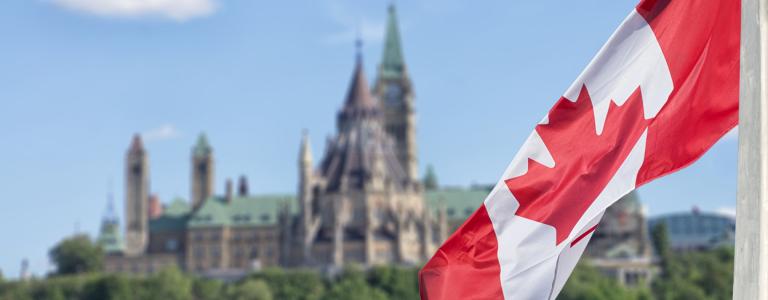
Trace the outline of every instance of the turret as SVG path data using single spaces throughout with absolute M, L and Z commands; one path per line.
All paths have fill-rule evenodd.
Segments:
M 233 187 L 233 183 L 231 178 L 227 178 L 225 182 L 225 194 L 224 198 L 226 203 L 229 204 L 232 202 L 234 196 Z
M 119 230 L 119 221 L 114 209 L 114 201 L 111 192 L 108 196 L 107 208 L 102 221 L 97 241 L 98 245 L 101 246 L 106 254 L 110 254 L 123 251 L 121 236 Z
M 247 178 L 244 174 L 239 177 L 238 184 L 238 196 L 241 197 L 247 197 L 249 194 L 249 187 Z
M 357 50 L 355 66 L 346 97 L 344 105 L 338 114 L 337 125 L 338 132 L 343 132 L 348 130 L 361 122 L 382 122 L 382 114 L 380 105 L 370 91 L 363 66 L 361 50 L 362 45 L 360 41 L 357 41 Z
M 126 225 L 125 253 L 130 256 L 142 254 L 145 250 L 148 242 L 148 232 L 149 184 L 149 167 L 148 158 L 142 142 L 141 137 L 137 134 L 133 138 L 125 160 L 125 219 Z
M 384 128 L 395 141 L 398 159 L 411 181 L 418 181 L 418 163 L 416 139 L 416 121 L 414 105 L 414 96 L 412 83 L 407 71 L 407 66 L 404 59 L 398 26 L 397 17 L 394 5 L 390 5 L 388 9 L 388 17 L 382 59 L 379 67 L 374 90 L 375 95 L 382 103 L 384 118 Z
M 193 210 L 199 208 L 203 203 L 207 199 L 214 194 L 214 167 L 213 149 L 209 144 L 206 135 L 202 133 L 199 136 L 195 145 L 192 149 L 191 162 L 191 198 Z
M 312 191 L 314 183 L 313 170 L 313 158 L 308 133 L 304 131 L 302 137 L 298 162 L 299 174 L 299 180 L 298 195 L 300 214 L 300 233 L 302 237 L 302 241 L 303 253 L 305 262 L 309 261 L 311 241 L 315 227 L 314 223 L 315 218 L 312 204 L 313 202 L 313 196 Z

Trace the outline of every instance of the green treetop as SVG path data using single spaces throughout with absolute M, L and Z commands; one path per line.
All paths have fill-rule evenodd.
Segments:
M 427 168 L 426 173 L 424 177 L 423 182 L 425 189 L 429 191 L 433 190 L 437 190 L 438 186 L 438 181 L 437 176 L 432 165 L 428 165 Z

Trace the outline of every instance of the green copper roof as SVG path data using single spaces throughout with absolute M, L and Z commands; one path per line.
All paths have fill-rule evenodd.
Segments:
M 426 200 L 429 207 L 434 210 L 436 216 L 441 205 L 445 205 L 448 220 L 464 220 L 478 209 L 490 191 L 489 189 L 473 188 L 468 189 L 454 188 L 446 188 L 438 190 L 426 192 Z
M 204 156 L 210 154 L 212 150 L 208 142 L 207 135 L 206 137 L 205 133 L 201 133 L 198 137 L 198 139 L 195 146 L 194 145 L 193 151 L 195 156 Z
M 235 197 L 227 204 L 225 197 L 212 197 L 206 200 L 202 206 L 198 210 L 194 212 L 188 223 L 188 227 L 212 227 L 229 226 L 233 227 L 264 226 L 273 225 L 278 222 L 278 217 L 283 205 L 288 204 L 289 208 L 293 208 L 294 196 L 290 195 L 262 195 L 250 197 Z
M 102 248 L 106 253 L 112 253 L 121 252 L 123 249 L 123 242 L 122 238 L 120 234 L 120 229 L 118 223 L 115 221 L 104 221 L 101 226 L 100 232 L 98 237 L 97 242 Z
M 163 215 L 174 216 L 179 216 L 187 214 L 190 212 L 191 208 L 188 202 L 183 199 L 184 198 L 177 197 L 169 204 L 165 206 L 163 211 Z
M 189 218 L 190 210 L 189 204 L 183 198 L 176 198 L 171 203 L 164 207 L 163 213 L 160 217 L 150 220 L 149 225 L 151 231 L 172 231 L 184 229 Z
M 224 197 L 217 196 L 207 199 L 198 210 L 192 212 L 187 202 L 182 199 L 178 198 L 166 206 L 162 216 L 150 221 L 150 231 L 182 230 L 186 227 L 193 228 L 218 227 L 226 226 L 235 227 L 264 226 L 272 226 L 278 223 L 279 214 L 286 203 L 293 214 L 297 213 L 295 204 L 296 198 L 292 195 L 259 195 L 246 197 L 234 197 L 228 204 Z M 487 188 L 472 188 L 468 189 L 454 188 L 445 188 L 424 193 L 428 205 L 437 214 L 441 206 L 445 204 L 448 220 L 464 220 L 480 206 L 489 192 Z
M 379 76 L 384 79 L 398 78 L 402 77 L 405 66 L 404 58 L 402 52 L 400 39 L 400 35 L 398 27 L 396 13 L 394 5 L 390 5 L 388 11 L 388 17 L 387 26 L 384 44 L 383 55 L 379 71 L 380 72 Z

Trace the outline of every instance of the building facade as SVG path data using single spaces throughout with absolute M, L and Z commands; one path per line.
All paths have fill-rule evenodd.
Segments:
M 139 136 L 134 136 L 126 158 L 125 245 L 118 245 L 116 221 L 104 222 L 103 244 L 108 253 L 106 267 L 108 271 L 150 273 L 171 264 L 189 271 L 224 276 L 228 274 L 271 266 L 337 268 L 350 262 L 365 265 L 388 264 L 414 265 L 427 259 L 447 234 L 448 220 L 441 200 L 429 201 L 418 175 L 414 97 L 412 84 L 403 55 L 394 7 L 390 5 L 383 56 L 372 91 L 368 86 L 359 49 L 347 94 L 336 117 L 337 133 L 329 142 L 319 163 L 315 165 L 306 133 L 302 140 L 299 158 L 299 182 L 296 196 L 280 195 L 249 196 L 246 178 L 241 177 L 235 194 L 231 181 L 227 181 L 223 197 L 214 195 L 214 151 L 204 134 L 191 149 L 190 202 L 178 198 L 164 207 L 158 207 L 159 200 L 150 196 L 149 181 L 149 158 Z M 469 205 L 475 205 L 483 199 L 479 197 Z
M 633 191 L 608 208 L 583 255 L 604 274 L 615 279 L 622 284 L 632 286 L 649 283 L 656 272 L 655 268 L 653 251 L 645 215 L 638 197 L 637 193 Z
M 660 216 L 653 218 L 649 221 L 650 228 L 663 223 L 666 227 L 671 249 L 675 251 L 696 251 L 709 250 L 723 246 L 733 246 L 735 243 L 735 229 L 736 224 L 734 216 L 730 215 L 706 212 L 702 212 L 698 208 L 694 208 L 689 212 L 675 213 Z
M 437 247 L 479 207 L 490 190 L 491 186 L 475 186 L 468 188 L 438 188 L 433 171 L 426 185 L 419 179 L 414 86 L 404 59 L 394 6 L 390 5 L 382 57 L 371 89 L 367 81 L 359 48 L 348 89 L 336 117 L 336 133 L 328 140 L 322 156 L 315 162 L 306 131 L 302 136 L 297 163 L 299 176 L 296 195 L 250 195 L 247 180 L 241 176 L 235 189 L 230 179 L 219 196 L 214 193 L 215 165 L 214 149 L 205 135 L 201 135 L 190 151 L 190 200 L 176 199 L 164 205 L 155 197 L 150 197 L 149 174 L 149 156 L 138 135 L 134 137 L 125 158 L 125 239 L 123 244 L 116 218 L 104 218 L 100 240 L 107 253 L 105 268 L 109 272 L 152 273 L 168 266 L 175 266 L 186 271 L 219 278 L 235 277 L 266 267 L 305 267 L 334 271 L 345 264 L 374 265 L 417 265 L 431 257 Z M 636 201 L 607 212 L 605 220 L 593 238 L 588 256 L 612 265 L 608 269 L 626 273 L 626 267 L 641 260 L 626 260 L 648 255 L 644 219 Z

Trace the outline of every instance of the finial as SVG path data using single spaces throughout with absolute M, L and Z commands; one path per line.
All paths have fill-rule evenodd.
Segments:
M 363 44 L 362 35 L 360 30 L 358 27 L 355 40 L 355 45 L 356 55 L 358 59 L 361 59 L 362 55 L 362 50 Z
M 107 186 L 107 209 L 105 213 L 104 219 L 108 221 L 115 221 L 117 218 L 114 207 L 113 186 L 113 183 L 112 178 L 109 178 Z

